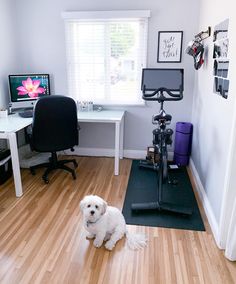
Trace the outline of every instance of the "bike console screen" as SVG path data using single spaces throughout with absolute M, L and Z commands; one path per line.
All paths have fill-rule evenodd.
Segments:
M 178 100 L 182 98 L 184 86 L 184 69 L 175 69 L 153 68 L 144 68 L 142 71 L 142 78 L 141 89 L 143 92 L 143 98 L 146 100 L 159 100 L 163 101 L 166 100 Z M 172 97 L 167 99 L 164 93 Z
M 150 91 L 154 91 L 159 88 L 165 88 L 170 90 L 171 91 L 178 91 L 183 90 L 184 82 L 184 69 L 166 69 L 148 68 L 144 68 L 142 71 L 142 84 L 141 88 L 143 91 L 143 87 L 145 84 L 145 89 Z

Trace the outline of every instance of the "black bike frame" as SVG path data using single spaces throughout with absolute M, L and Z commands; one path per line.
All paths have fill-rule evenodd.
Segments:
M 146 203 L 135 203 L 131 205 L 131 210 L 150 210 L 169 211 L 182 214 L 188 215 L 192 215 L 192 208 L 188 207 L 179 206 L 171 203 L 163 202 L 162 197 L 163 189 L 163 185 L 168 179 L 168 167 L 167 163 L 168 159 L 167 142 L 166 125 L 168 120 L 170 122 L 171 116 L 166 114 L 163 107 L 164 101 L 177 101 L 183 99 L 183 92 L 180 86 L 180 94 L 174 94 L 169 90 L 165 88 L 160 88 L 150 93 L 146 93 L 145 86 L 143 86 L 143 99 L 149 101 L 158 101 L 160 104 L 160 113 L 155 117 L 158 122 L 160 131 L 160 139 L 158 139 L 158 144 L 154 145 L 154 157 L 157 152 L 159 155 L 159 160 L 158 165 L 154 165 L 153 168 L 157 172 L 158 176 L 157 201 Z M 144 167 L 151 168 L 150 165 L 141 165 Z

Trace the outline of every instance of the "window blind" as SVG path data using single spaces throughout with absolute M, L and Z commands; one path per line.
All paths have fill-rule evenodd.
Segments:
M 62 14 L 65 20 L 66 43 L 67 59 L 68 90 L 69 96 L 79 101 L 92 101 L 96 104 L 110 104 L 114 105 L 121 104 L 143 104 L 140 89 L 142 68 L 146 67 L 147 31 L 147 19 L 148 13 L 143 13 L 138 18 L 133 11 L 131 18 L 127 13 L 114 14 L 112 11 L 109 15 L 107 12 L 94 12 L 92 16 L 87 12 L 77 12 L 76 15 L 70 12 Z M 125 14 L 125 19 L 120 16 Z

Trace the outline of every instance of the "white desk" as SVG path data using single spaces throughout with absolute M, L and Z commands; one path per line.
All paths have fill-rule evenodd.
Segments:
M 32 118 L 23 118 L 18 116 L 18 114 L 13 114 L 15 115 L 10 115 L 6 118 L 0 118 L 0 139 L 8 139 L 11 153 L 13 172 L 16 197 L 21 197 L 23 193 L 19 162 L 16 134 L 18 131 L 28 126 L 32 123 Z M 125 111 L 112 111 L 104 110 L 100 112 L 78 112 L 78 122 L 92 122 L 111 123 L 115 123 L 115 159 L 114 174 L 117 175 L 119 174 L 119 158 L 123 158 L 123 143 L 124 121 L 124 117 Z
M 111 110 L 103 110 L 99 112 L 98 111 L 88 112 L 78 112 L 78 121 L 81 122 L 113 123 L 115 124 L 115 158 L 114 173 L 115 175 L 119 175 L 119 158 L 123 159 L 123 148 L 124 126 L 124 119 L 125 111 Z
M 23 195 L 20 170 L 18 152 L 16 133 L 20 130 L 28 126 L 32 123 L 32 118 L 22 118 L 17 115 L 10 115 L 6 118 L 0 118 L 0 139 L 7 139 L 9 142 L 10 149 L 11 153 L 13 172 L 15 187 L 15 192 L 17 197 L 19 197 Z

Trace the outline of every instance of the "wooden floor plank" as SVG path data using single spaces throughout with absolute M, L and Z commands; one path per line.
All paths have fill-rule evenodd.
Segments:
M 228 261 L 217 247 L 211 232 L 201 205 L 200 208 L 206 229 L 205 232 L 138 226 L 126 226 L 130 232 L 144 232 L 149 238 L 148 247 L 140 251 L 132 251 L 127 248 L 124 239 L 120 240 L 112 252 L 107 251 L 104 247 L 98 249 L 94 248 L 91 240 L 87 240 L 83 226 L 79 203 L 86 194 L 96 194 L 107 200 L 109 204 L 122 209 L 132 161 L 124 158 L 120 163 L 120 176 L 113 176 L 114 162 L 113 158 L 87 157 L 75 157 L 79 165 L 77 169 L 77 179 L 73 180 L 69 173 L 58 170 L 49 176 L 50 182 L 47 186 L 41 179 L 44 170 L 38 170 L 35 176 L 31 176 L 27 169 L 22 170 L 22 177 L 24 189 L 24 195 L 20 198 L 15 197 L 13 178 L 9 179 L 1 188 L 0 193 L 0 283 L 14 284 L 25 283 L 77 283 L 105 284 L 172 283 L 222 283 L 227 284 L 236 283 L 236 263 Z

